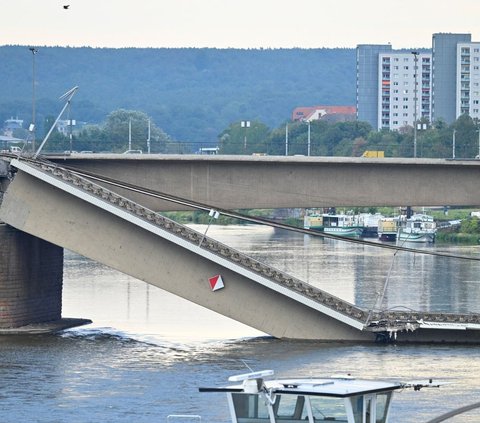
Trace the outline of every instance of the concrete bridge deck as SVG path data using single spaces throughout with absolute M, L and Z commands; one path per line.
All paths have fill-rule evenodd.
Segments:
M 73 167 L 146 188 L 155 189 L 162 186 L 162 191 L 195 201 L 224 209 L 269 208 L 288 208 L 376 206 L 417 206 L 480 205 L 480 160 L 466 160 L 393 158 L 331 157 L 280 156 L 244 156 L 222 155 L 215 156 L 143 154 L 133 155 L 111 154 L 75 154 L 70 156 L 53 156 L 48 158 L 59 164 Z M 154 210 L 179 210 L 179 206 L 152 198 L 136 196 L 132 199 Z
M 374 313 L 364 310 L 245 255 L 200 233 L 166 218 L 79 175 L 51 163 L 32 162 L 13 160 L 11 164 L 17 171 L 5 194 L 0 209 L 0 218 L 14 227 L 30 234 L 98 261 L 236 320 L 279 338 L 333 341 L 370 341 L 376 338 L 385 339 L 396 338 L 397 342 L 480 342 L 480 315 L 413 312 Z M 208 279 L 221 274 L 225 285 L 223 289 L 212 291 Z

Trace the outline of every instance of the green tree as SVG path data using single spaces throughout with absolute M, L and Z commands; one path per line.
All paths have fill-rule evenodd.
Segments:
M 461 233 L 478 234 L 480 233 L 480 220 L 476 217 L 473 217 L 462 220 L 460 230 Z
M 245 126 L 242 126 L 242 122 L 235 122 L 233 123 L 219 135 L 218 139 L 220 150 L 220 154 L 243 154 L 266 153 L 268 149 L 269 129 L 266 125 L 258 121 L 251 121 L 249 127 Z
M 56 128 L 52 130 L 50 135 L 42 149 L 42 152 L 62 152 L 69 149 L 69 138 L 61 133 Z M 52 127 L 55 123 L 56 117 L 50 115 L 45 118 L 44 125 L 44 129 L 45 133 L 43 139 L 36 139 L 36 148 L 40 147 L 41 143 Z
M 267 143 L 267 149 L 266 153 L 269 155 L 285 155 L 286 145 L 286 138 L 287 126 L 290 123 L 283 123 L 283 124 L 271 131 Z
M 466 114 L 462 114 L 453 125 L 453 129 L 455 130 L 456 146 L 455 156 L 459 158 L 472 158 L 479 154 L 478 137 L 477 132 L 477 126 L 471 117 Z
M 108 114 L 103 130 L 105 131 L 103 150 L 120 153 L 125 151 L 131 147 L 131 149 L 145 151 L 147 147 L 148 129 L 150 120 L 150 134 L 151 152 L 163 152 L 165 149 L 165 145 L 170 139 L 165 133 L 152 122 L 148 115 L 140 111 L 119 109 Z

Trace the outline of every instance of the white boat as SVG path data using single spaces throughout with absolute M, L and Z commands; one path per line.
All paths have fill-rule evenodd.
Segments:
M 432 381 L 406 383 L 378 380 L 357 379 L 349 375 L 332 377 L 324 377 L 294 378 L 270 380 L 265 380 L 266 377 L 274 375 L 272 370 L 266 370 L 229 377 L 229 381 L 237 383 L 228 386 L 209 388 L 199 388 L 200 392 L 221 392 L 226 393 L 232 423 L 314 423 L 332 421 L 350 423 L 387 423 L 394 391 L 410 388 L 418 390 L 424 387 L 437 387 L 441 385 Z M 409 416 L 405 417 L 407 422 Z
M 342 214 L 323 214 L 323 229 L 324 233 L 347 237 L 360 237 L 364 228 L 360 224 L 359 226 L 356 216 L 352 215 Z
M 399 227 L 397 235 L 397 240 L 401 242 L 408 241 L 406 242 L 429 243 L 434 243 L 437 229 L 433 217 L 423 214 L 414 214 L 403 223 L 405 224 Z
M 358 225 L 362 227 L 361 237 L 366 238 L 370 238 L 377 237 L 378 233 L 379 221 L 385 217 L 379 213 L 372 214 L 370 213 L 360 213 L 357 217 Z

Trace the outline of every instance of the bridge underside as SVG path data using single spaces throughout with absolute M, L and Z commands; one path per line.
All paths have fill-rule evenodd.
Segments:
M 480 203 L 480 161 L 450 161 L 442 159 L 407 159 L 395 158 L 375 159 L 344 157 L 241 156 L 161 155 L 142 155 L 132 158 L 127 155 L 101 154 L 78 155 L 67 157 L 55 158 L 56 162 L 146 188 L 161 191 L 194 201 L 225 209 L 272 208 L 295 208 L 357 206 L 435 206 L 462 205 L 471 206 Z M 182 206 L 150 197 L 137 196 L 130 198 L 153 210 L 181 210 Z
M 44 175 L 35 168 L 22 165 L 5 193 L 0 209 L 0 218 L 15 228 L 104 264 L 278 338 L 332 341 L 369 342 L 375 339 L 393 340 L 388 328 L 376 332 L 364 326 L 368 313 L 344 303 L 329 309 L 324 305 L 332 300 L 306 286 L 297 289 L 301 284 L 289 279 L 291 284 L 297 287 L 295 292 L 277 284 L 249 270 L 262 265 L 235 253 L 229 255 L 229 261 L 221 257 L 223 250 L 217 245 L 215 254 L 205 250 L 211 243 L 208 237 L 200 247 L 197 235 L 176 224 L 174 230 L 178 235 L 153 226 L 152 215 L 140 206 L 134 211 L 131 202 L 121 200 L 80 180 L 71 181 L 67 184 Z M 475 324 L 453 325 L 417 326 L 414 331 L 403 330 L 395 331 L 396 342 L 447 342 L 480 343 L 480 331 Z M 213 292 L 208 279 L 221 274 L 225 287 Z M 286 279 L 270 270 L 270 279 Z M 82 190 L 81 184 L 96 192 L 96 196 Z M 164 228 L 172 224 L 163 222 Z

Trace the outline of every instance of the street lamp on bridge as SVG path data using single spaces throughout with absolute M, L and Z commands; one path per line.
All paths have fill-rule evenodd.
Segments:
M 244 154 L 246 154 L 247 142 L 247 128 L 249 128 L 251 123 L 250 121 L 241 121 L 241 127 L 244 128 L 245 128 L 244 141 Z
M 418 70 L 418 58 L 419 52 L 415 51 L 410 52 L 414 57 L 414 126 L 413 124 L 414 130 L 414 158 L 418 157 L 417 156 L 417 112 L 418 90 L 417 76 Z
M 29 131 L 31 132 L 32 142 L 32 151 L 35 152 L 35 84 L 35 58 L 36 54 L 38 51 L 38 49 L 34 47 L 30 47 L 29 50 L 31 51 L 32 55 L 32 119 L 31 123 L 29 127 Z

